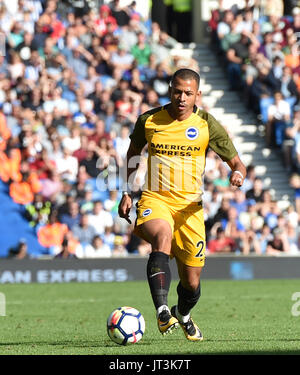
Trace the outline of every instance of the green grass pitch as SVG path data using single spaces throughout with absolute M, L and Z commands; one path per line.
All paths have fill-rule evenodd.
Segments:
M 300 317 L 292 313 L 293 300 L 292 295 L 296 292 L 300 292 L 300 280 L 211 281 L 202 279 L 202 296 L 192 315 L 204 334 L 204 342 L 193 343 L 186 340 L 180 328 L 171 335 L 164 337 L 160 335 L 157 329 L 154 309 L 146 281 L 119 283 L 26 284 L 0 285 L 0 292 L 6 296 L 6 316 L 0 316 L 0 355 L 85 355 L 154 354 L 177 355 L 196 354 L 300 354 Z M 113 309 L 125 305 L 135 307 L 141 311 L 146 321 L 146 329 L 143 339 L 137 344 L 130 346 L 120 346 L 111 342 L 106 333 L 106 318 Z M 169 299 L 170 306 L 176 302 L 176 281 L 172 281 Z

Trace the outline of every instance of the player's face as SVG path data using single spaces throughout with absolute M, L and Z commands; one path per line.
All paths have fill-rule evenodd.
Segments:
M 200 97 L 201 93 L 198 89 L 198 85 L 195 79 L 189 79 L 185 80 L 178 77 L 174 81 L 170 90 L 170 95 L 172 107 L 172 116 L 181 121 L 189 117 L 193 110 L 196 100 Z

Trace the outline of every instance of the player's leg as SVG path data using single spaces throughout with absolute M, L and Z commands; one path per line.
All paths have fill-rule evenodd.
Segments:
M 181 221 L 178 222 L 173 235 L 172 252 L 176 259 L 180 281 L 177 287 L 178 300 L 178 304 L 172 307 L 171 312 L 178 320 L 188 340 L 195 341 L 199 341 L 203 339 L 201 332 L 190 316 L 190 312 L 197 303 L 201 295 L 200 288 L 200 275 L 205 262 L 205 229 L 203 215 L 203 209 L 196 206 L 189 210 L 185 210 L 179 217 Z
M 162 310 L 162 306 L 167 306 L 168 295 L 171 279 L 171 274 L 169 264 L 169 257 L 171 250 L 172 231 L 168 222 L 161 219 L 152 219 L 141 225 L 140 228 L 144 238 L 151 244 L 152 250 L 147 263 L 147 277 L 153 301 L 156 309 Z
M 139 229 L 144 239 L 146 239 L 152 246 L 152 251 L 149 257 L 147 265 L 147 277 L 153 301 L 157 312 L 158 326 L 159 329 L 162 334 L 168 333 L 178 326 L 178 321 L 172 316 L 168 307 L 168 296 L 171 280 L 171 273 L 169 265 L 169 258 L 171 250 L 172 234 L 172 230 L 168 221 L 161 219 L 152 219 L 140 225 Z
M 187 338 L 192 341 L 199 341 L 203 340 L 202 334 L 198 326 L 196 325 L 191 317 L 190 313 L 192 309 L 197 303 L 201 295 L 201 289 L 200 278 L 202 267 L 195 267 L 186 265 L 178 259 L 176 259 L 177 262 L 178 272 L 180 280 L 177 287 L 178 301 L 177 305 L 172 307 L 171 311 L 172 315 L 177 318 Z
M 183 264 L 180 260 L 177 260 L 178 272 L 180 281 L 177 287 L 178 299 L 178 310 L 181 316 L 187 316 L 190 312 L 192 308 L 196 305 L 201 295 L 201 289 L 200 278 L 202 267 L 194 267 Z

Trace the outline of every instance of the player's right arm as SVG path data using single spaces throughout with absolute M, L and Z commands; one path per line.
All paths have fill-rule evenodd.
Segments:
M 128 148 L 127 157 L 127 184 L 126 184 L 128 188 L 124 191 L 118 208 L 118 212 L 120 217 L 126 219 L 129 224 L 131 224 L 131 220 L 129 218 L 129 214 L 132 207 L 132 200 L 131 193 L 129 188 L 134 179 L 136 173 L 139 166 L 139 162 L 138 164 L 137 159 L 140 155 L 142 150 L 142 148 L 137 147 L 132 140 Z
M 123 193 L 123 195 L 118 208 L 118 212 L 120 217 L 126 219 L 131 225 L 131 221 L 129 218 L 129 213 L 132 207 L 132 200 L 130 188 L 131 187 L 139 165 L 139 158 L 144 147 L 147 142 L 145 138 L 145 127 L 144 122 L 142 116 L 140 116 L 137 121 L 134 128 L 133 132 L 130 136 L 131 140 L 127 153 L 126 164 L 127 168 L 126 179 L 126 189 Z

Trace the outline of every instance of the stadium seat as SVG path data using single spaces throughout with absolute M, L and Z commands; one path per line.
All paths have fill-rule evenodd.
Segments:
M 24 206 L 14 203 L 8 193 L 8 185 L 1 181 L 0 182 L 0 203 L 1 207 L 0 224 L 1 231 L 0 236 L 0 257 L 7 257 L 10 248 L 14 247 L 18 244 L 18 240 L 22 238 L 26 239 L 28 246 L 28 254 L 34 257 L 38 257 L 46 252 L 46 249 L 39 244 L 34 229 L 30 227 L 28 222 L 24 216 Z M 17 232 L 18 236 L 15 236 Z

